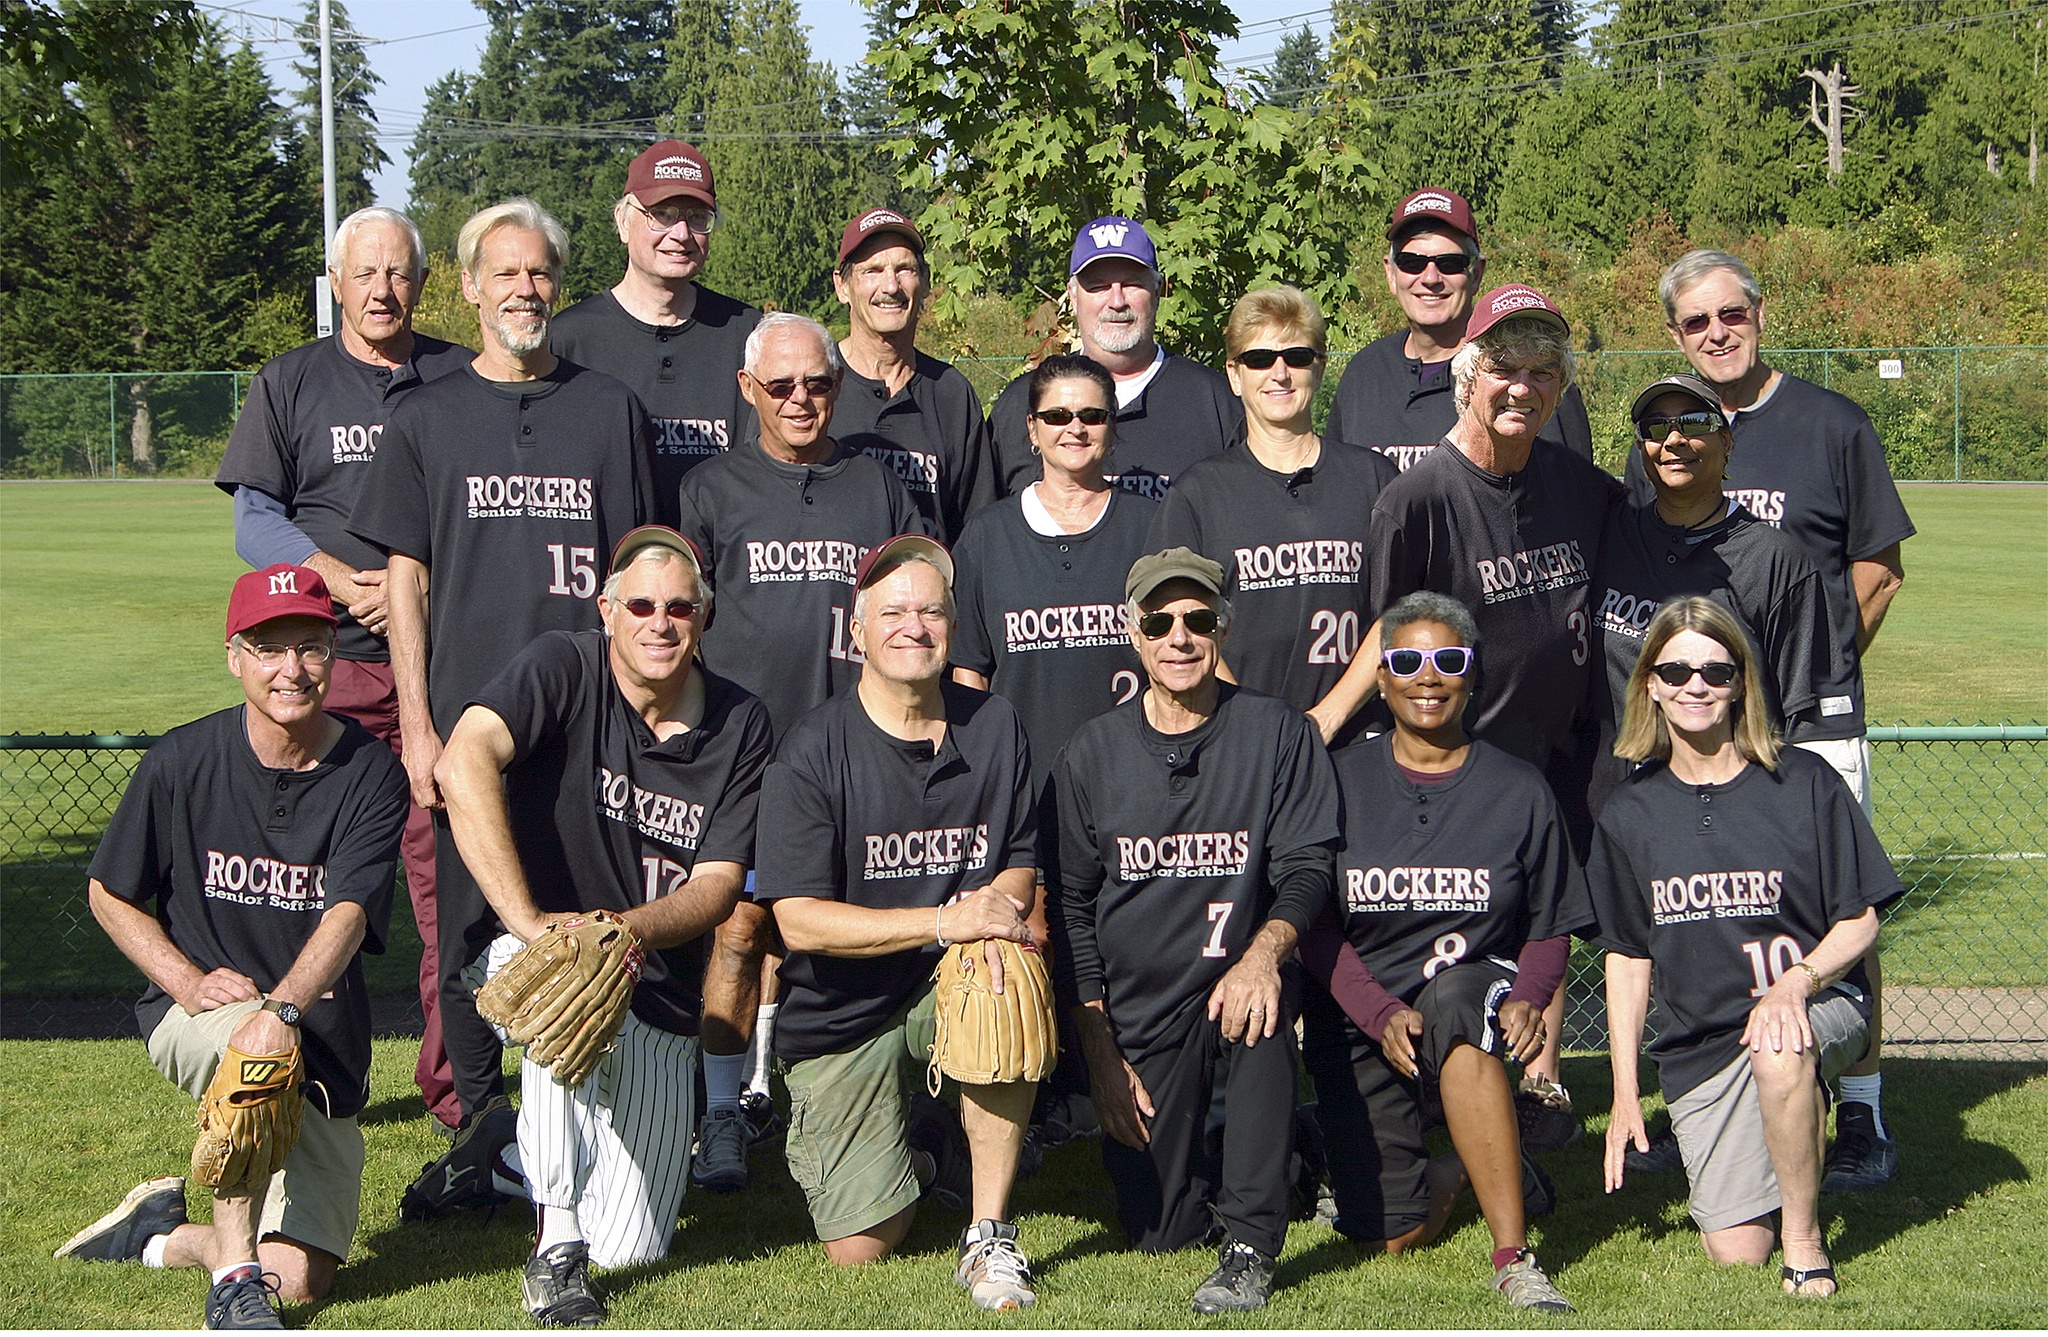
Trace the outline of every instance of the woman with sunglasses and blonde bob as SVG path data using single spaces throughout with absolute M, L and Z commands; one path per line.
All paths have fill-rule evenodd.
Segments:
M 1557 803 L 1538 768 L 1465 733 L 1464 717 L 1482 665 L 1477 623 L 1462 603 L 1425 590 L 1402 598 L 1381 617 L 1377 686 L 1395 720 L 1392 732 L 1334 754 L 1344 814 L 1335 903 L 1299 947 L 1309 983 L 1304 991 L 1305 1063 L 1315 1081 L 1339 1231 L 1370 1252 L 1402 1253 L 1439 1237 L 1465 1184 L 1472 1185 L 1492 1239 L 1495 1286 L 1519 1309 L 1571 1311 L 1528 1247 L 1527 1216 L 1550 1211 L 1555 1191 L 1523 1150 L 1508 1062 L 1526 1066 L 1545 1046 L 1543 1011 L 1565 975 L 1570 933 L 1592 931 L 1593 917 Z M 1424 1088 L 1437 1089 L 1455 1152 L 1432 1161 L 1425 1143 Z
M 1783 1290 L 1798 1296 L 1832 1296 L 1837 1286 L 1818 1214 L 1825 1107 L 1822 1084 L 1860 1056 L 1869 1042 L 1869 1006 L 1861 959 L 1878 937 L 1878 910 L 1903 892 L 1896 873 L 1851 792 L 1825 760 L 1782 743 L 1763 709 L 1764 678 L 1743 629 L 1719 602 L 1694 595 L 1671 601 L 1652 618 L 1629 687 L 1617 754 L 1645 764 L 1616 791 L 1599 820 L 1586 873 L 1605 952 L 1614 1101 L 1605 1146 L 1605 1185 L 1610 1194 L 1623 1186 L 1628 1146 L 1648 1150 L 1638 1082 L 1638 1058 L 1654 979 L 1661 1024 L 1651 1049 L 1686 1169 L 1691 1211 L 1709 1258 L 1719 1264 L 1763 1265 L 1781 1242 Z
M 1278 286 L 1248 292 L 1236 303 L 1225 331 L 1228 380 L 1245 405 L 1245 436 L 1224 451 L 1198 461 L 1180 474 L 1158 510 L 1148 547 L 1187 546 L 1224 566 L 1236 625 L 1224 678 L 1283 699 L 1304 712 L 1319 704 L 1345 673 L 1372 619 L 1366 604 L 1365 554 L 1368 525 L 1380 492 L 1399 472 L 1384 455 L 1316 434 L 1310 414 L 1325 371 L 1326 320 L 1314 300 L 1294 287 Z M 1356 737 L 1364 720 L 1356 715 L 1332 742 L 1339 746 Z

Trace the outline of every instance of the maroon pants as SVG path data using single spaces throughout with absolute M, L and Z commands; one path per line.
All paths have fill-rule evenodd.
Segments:
M 417 983 L 425 1030 L 414 1077 L 431 1115 L 453 1128 L 461 1119 L 451 1069 L 442 1038 L 435 886 L 435 838 L 431 812 L 410 803 L 401 848 L 410 899 L 423 951 Z M 334 659 L 325 708 L 357 721 L 403 758 L 393 673 L 390 663 Z

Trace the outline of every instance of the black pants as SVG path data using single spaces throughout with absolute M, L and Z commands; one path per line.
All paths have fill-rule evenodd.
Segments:
M 503 931 L 496 916 L 459 854 L 444 810 L 434 813 L 436 832 L 436 889 L 442 1035 L 458 1100 L 465 1117 L 473 1114 L 492 1098 L 503 1094 L 502 1048 L 496 1035 L 477 1013 L 473 991 L 461 973 Z
M 1231 1237 L 1276 1257 L 1284 1244 L 1290 1199 L 1289 1168 L 1294 1142 L 1296 989 L 1291 978 L 1285 987 L 1275 1034 L 1251 1047 L 1224 1041 L 1218 1024 L 1207 1018 L 1204 999 L 1196 1003 L 1182 1041 L 1133 1064 L 1155 1107 L 1147 1150 L 1133 1149 L 1104 1135 L 1103 1161 L 1117 1193 L 1119 1218 L 1133 1246 L 1144 1252 L 1166 1252 L 1201 1242 L 1218 1219 Z M 1212 1095 L 1222 1085 L 1228 1113 L 1219 1137 L 1209 1123 Z

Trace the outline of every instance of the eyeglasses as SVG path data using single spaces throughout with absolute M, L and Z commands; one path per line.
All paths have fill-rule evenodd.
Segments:
M 1676 322 L 1674 326 L 1687 335 L 1698 335 L 1707 329 L 1711 321 L 1717 318 L 1724 327 L 1737 328 L 1750 324 L 1754 312 L 1748 304 L 1723 306 L 1717 312 L 1694 314 Z
M 1179 614 L 1163 610 L 1144 614 L 1138 620 L 1139 631 L 1149 640 L 1158 640 L 1169 634 L 1177 617 L 1191 634 L 1206 637 L 1213 635 L 1221 623 L 1220 615 L 1215 609 L 1197 608 Z
M 1269 369 L 1279 360 L 1284 360 L 1289 368 L 1304 369 L 1311 367 L 1325 355 L 1318 350 L 1304 346 L 1295 346 L 1280 350 L 1265 348 L 1246 349 L 1237 354 L 1235 360 L 1245 367 L 1257 370 Z
M 1717 413 L 1699 411 L 1666 416 L 1647 416 L 1637 421 L 1638 436 L 1644 441 L 1662 441 L 1674 427 L 1684 436 L 1692 437 L 1725 430 L 1726 420 Z
M 771 381 L 753 381 L 771 398 L 778 401 L 788 400 L 800 386 L 809 398 L 823 398 L 829 396 L 839 383 L 837 377 L 825 375 L 811 375 L 799 379 L 791 378 L 782 378 Z
M 295 652 L 302 664 L 315 667 L 327 664 L 334 655 L 334 647 L 331 643 L 316 641 L 290 645 L 279 643 L 259 643 L 243 642 L 243 649 L 254 655 L 260 665 L 266 669 L 276 669 L 282 666 L 287 656 Z
M 1030 416 L 1050 426 L 1061 427 L 1068 425 L 1077 419 L 1086 426 L 1101 426 L 1110 421 L 1112 415 L 1108 409 L 1096 406 L 1086 406 L 1077 410 L 1060 407 L 1032 411 Z
M 672 230 L 679 224 L 686 224 L 691 233 L 708 236 L 716 227 L 720 218 L 715 209 L 664 202 L 650 207 L 634 201 L 634 207 L 645 216 L 648 231 L 662 233 Z
M 1410 678 L 1419 674 L 1425 661 L 1430 662 L 1439 674 L 1448 677 L 1462 677 L 1470 670 L 1474 652 L 1470 647 L 1450 646 L 1427 650 L 1415 648 L 1398 648 L 1385 651 L 1382 657 L 1384 665 L 1393 676 L 1400 678 Z
M 1682 661 L 1667 661 L 1655 664 L 1652 670 L 1667 686 L 1683 687 L 1696 673 L 1710 689 L 1728 687 L 1737 678 L 1738 665 L 1723 661 L 1696 666 Z
M 665 610 L 671 621 L 686 621 L 695 617 L 701 606 L 699 602 L 685 599 L 672 599 L 662 603 L 643 597 L 621 600 L 619 604 L 635 617 L 643 620 L 651 618 L 657 610 Z
M 1465 274 L 1474 263 L 1474 257 L 1462 251 L 1438 254 L 1432 253 L 1421 253 L 1403 250 L 1393 256 L 1394 265 L 1402 272 L 1411 275 L 1420 275 L 1433 263 L 1444 276 L 1456 276 Z

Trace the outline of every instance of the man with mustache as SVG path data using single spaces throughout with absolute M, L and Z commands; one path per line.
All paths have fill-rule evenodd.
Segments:
M 931 283 L 923 239 L 908 217 L 892 209 L 875 207 L 850 220 L 843 231 L 833 282 L 838 298 L 849 310 L 850 331 L 838 345 L 846 367 L 833 423 L 839 439 L 883 463 L 902 481 L 936 536 L 949 545 L 957 539 L 967 516 L 999 496 L 987 426 L 976 390 L 957 369 L 915 348 L 917 329 Z
M 626 533 L 655 514 L 649 416 L 625 384 L 557 357 L 549 348 L 548 325 L 568 244 L 564 228 L 531 199 L 517 197 L 478 212 L 462 227 L 457 244 L 464 297 L 478 308 L 481 351 L 469 367 L 410 393 L 394 411 L 349 520 L 350 530 L 386 554 L 391 656 L 413 798 L 437 814 L 438 931 L 443 1035 L 463 1116 L 454 1146 L 407 1191 L 400 1214 L 410 1220 L 501 1199 L 501 1156 L 516 1136 L 513 1111 L 504 1093 L 499 1042 L 478 1015 L 462 971 L 503 930 L 450 838 L 433 767 L 464 708 L 507 662 L 543 632 L 595 630 L 602 559 Z
M 1163 285 L 1154 244 L 1142 224 L 1128 217 L 1107 215 L 1080 228 L 1072 248 L 1067 293 L 1083 353 L 1112 372 L 1117 390 L 1115 449 L 1107 464 L 1109 478 L 1122 488 L 1160 501 L 1180 470 L 1198 459 L 1221 451 L 1244 433 L 1244 407 L 1219 372 L 1161 348 L 1153 337 Z M 997 397 L 990 419 L 1002 492 L 1010 494 L 1037 481 L 1041 472 L 1028 435 L 1028 375 L 1019 377 Z

